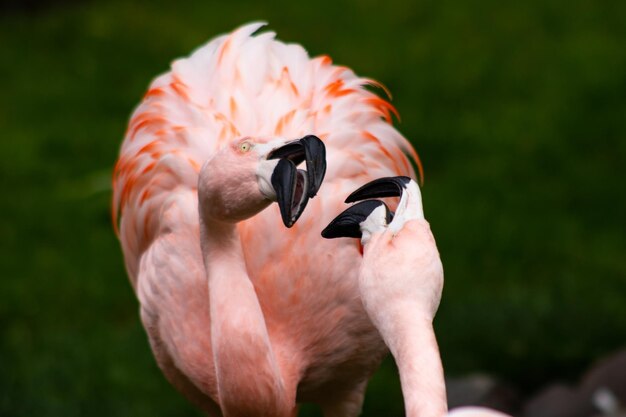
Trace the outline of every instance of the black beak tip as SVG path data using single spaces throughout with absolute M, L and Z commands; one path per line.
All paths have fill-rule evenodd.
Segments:
M 344 237 L 357 238 L 361 238 L 362 234 L 359 223 L 350 223 L 336 219 L 335 219 L 321 232 L 321 236 L 326 239 L 331 239 Z
M 326 149 L 324 143 L 317 136 L 311 135 L 307 135 L 300 140 L 304 148 L 307 172 L 309 183 L 309 187 L 308 194 L 309 198 L 313 198 L 319 190 L 323 181 L 326 171 Z
M 292 227 L 301 215 L 309 199 L 316 195 L 323 181 L 326 170 L 326 152 L 324 143 L 317 136 L 309 135 L 298 140 L 290 142 L 281 147 L 269 152 L 268 159 L 280 159 L 272 175 L 271 182 L 275 190 L 283 224 L 288 228 Z M 306 171 L 298 170 L 296 166 L 305 160 L 306 163 Z M 304 187 L 298 189 L 303 191 L 296 193 L 296 185 Z M 304 182 L 301 175 L 306 175 Z
M 365 200 L 357 203 L 345 210 L 329 223 L 329 224 L 322 232 L 322 237 L 329 239 L 342 237 L 361 238 L 362 234 L 360 226 L 377 207 L 384 206 L 386 211 L 386 220 L 388 224 L 391 220 L 391 213 L 385 203 L 379 200 Z
M 329 224 L 323 231 L 322 229 L 321 235 L 323 238 L 330 239 L 337 237 L 334 232 L 332 226 L 332 224 Z
M 376 198 L 393 197 L 397 197 L 401 196 L 403 191 L 407 186 L 411 180 L 411 178 L 404 176 L 398 176 L 394 177 L 385 177 L 374 180 L 362 186 L 347 197 L 345 201 L 347 203 L 351 203 L 367 199 Z

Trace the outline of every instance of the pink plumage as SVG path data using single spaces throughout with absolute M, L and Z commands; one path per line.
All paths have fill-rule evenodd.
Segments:
M 310 58 L 301 46 L 275 41 L 272 31 L 253 35 L 263 24 L 251 24 L 211 41 L 188 57 L 173 62 L 171 71 L 156 78 L 131 118 L 114 173 L 113 219 L 122 245 L 127 271 L 140 303 L 141 318 L 157 362 L 170 382 L 212 416 L 289 416 L 297 413 L 296 402 L 318 402 L 327 416 L 353 416 L 359 413 L 366 383 L 387 350 L 363 308 L 358 286 L 358 273 L 362 258 L 358 241 L 343 239 L 328 241 L 320 238 L 321 229 L 342 209 L 345 196 L 359 186 L 377 177 L 401 175 L 416 177 L 406 153 L 418 159 L 409 143 L 391 124 L 392 105 L 364 87 L 377 83 L 355 75 L 349 68 L 333 65 L 329 57 Z M 327 173 L 317 197 L 311 200 L 299 221 L 290 230 L 284 227 L 276 204 L 251 215 L 244 221 L 211 224 L 210 202 L 199 203 L 199 190 L 224 183 L 221 176 L 231 178 L 254 165 L 221 165 L 216 160 L 247 137 L 253 145 L 298 138 L 313 134 L 322 139 L 327 149 Z M 217 243 L 222 233 L 229 238 L 222 248 Z M 245 200 L 234 190 L 234 201 Z

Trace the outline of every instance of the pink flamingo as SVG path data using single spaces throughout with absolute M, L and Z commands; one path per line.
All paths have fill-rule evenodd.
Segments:
M 346 203 L 358 202 L 341 213 L 321 232 L 325 238 L 352 237 L 360 238 L 364 249 L 358 280 L 360 293 L 366 312 L 381 335 L 394 357 L 399 370 L 407 417 L 441 417 L 447 414 L 446 391 L 442 366 L 432 322 L 439 305 L 443 287 L 443 269 L 435 242 L 428 223 L 424 217 L 420 190 L 416 182 L 408 177 L 401 176 L 376 179 L 361 187 L 348 196 Z M 452 411 L 448 416 L 461 417 L 507 417 L 502 413 L 480 407 L 462 407 Z M 383 201 L 374 198 L 401 197 L 394 215 Z
M 310 59 L 302 47 L 275 41 L 273 32 L 252 36 L 263 24 L 250 24 L 210 42 L 185 59 L 174 61 L 170 72 L 156 78 L 131 118 L 114 172 L 113 219 L 123 249 L 126 267 L 140 304 L 140 313 L 155 359 L 168 380 L 190 400 L 212 416 L 295 416 L 298 402 L 317 402 L 326 416 L 358 416 L 367 382 L 388 350 L 368 314 L 362 301 L 361 243 L 349 240 L 324 241 L 318 234 L 342 206 L 342 196 L 363 183 L 379 177 L 415 175 L 405 153 L 411 154 L 420 167 L 416 153 L 391 124 L 392 105 L 363 87 L 377 83 L 357 76 L 347 68 L 334 66 L 328 57 Z M 446 401 L 436 380 L 432 385 L 437 402 Z M 415 350 L 420 361 L 435 354 L 431 346 L 423 352 Z M 412 371 L 401 370 L 404 385 Z M 416 336 L 431 341 L 432 333 Z M 295 168 L 306 160 L 306 171 Z M 418 393 L 424 388 L 416 381 Z M 328 170 L 324 160 L 328 153 Z
M 140 302 L 140 314 L 156 361 L 169 381 L 194 403 L 213 416 L 295 416 L 298 402 L 318 402 L 326 416 L 358 416 L 367 382 L 388 350 L 364 310 L 357 285 L 361 246 L 357 241 L 321 239 L 320 232 L 342 205 L 342 195 L 378 176 L 415 175 L 405 152 L 418 159 L 412 147 L 391 125 L 392 106 L 364 87 L 378 84 L 355 75 L 350 69 L 333 65 L 329 57 L 310 58 L 301 46 L 275 41 L 273 32 L 252 36 L 263 24 L 250 24 L 210 42 L 185 59 L 174 61 L 171 71 L 155 79 L 131 119 L 114 172 L 113 214 L 131 283 Z M 322 141 L 327 150 L 328 162 L 324 185 L 310 202 L 324 174 Z M 306 173 L 294 167 L 307 158 Z

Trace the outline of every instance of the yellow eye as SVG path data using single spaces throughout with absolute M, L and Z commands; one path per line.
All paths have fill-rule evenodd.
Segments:
M 246 141 L 239 144 L 239 149 L 242 153 L 246 153 L 247 152 L 252 148 L 252 144 L 249 142 Z

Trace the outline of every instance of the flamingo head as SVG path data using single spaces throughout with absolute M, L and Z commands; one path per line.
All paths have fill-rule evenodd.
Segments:
M 360 238 L 363 246 L 363 261 L 359 276 L 359 286 L 364 306 L 378 329 L 385 328 L 387 332 L 386 343 L 392 343 L 398 324 L 404 318 L 397 318 L 388 306 L 395 305 L 410 312 L 412 318 L 420 317 L 432 322 L 440 302 L 443 286 L 443 267 L 430 226 L 424 217 L 420 190 L 416 182 L 406 176 L 380 178 L 363 186 L 346 198 L 347 203 L 355 203 L 336 217 L 321 233 L 326 238 L 352 237 Z M 384 202 L 376 198 L 401 197 L 394 214 Z
M 401 230 L 408 221 L 415 219 L 424 219 L 420 190 L 416 182 L 409 177 L 398 176 L 380 178 L 364 185 L 355 191 L 346 198 L 345 203 L 356 203 L 337 216 L 322 232 L 322 236 L 326 238 L 351 237 L 360 239 L 365 246 L 374 234 L 382 233 L 388 229 L 394 234 Z M 391 212 L 388 207 L 383 201 L 374 198 L 401 197 L 395 213 Z
M 293 226 L 304 210 L 309 199 L 315 196 L 321 185 L 326 171 L 325 146 L 317 136 L 309 135 L 297 140 L 287 140 L 281 139 L 270 141 L 257 140 L 249 137 L 237 140 L 224 147 L 205 163 L 200 172 L 198 186 L 199 203 L 202 215 L 218 221 L 237 222 L 252 217 L 273 202 L 278 202 L 282 220 L 286 227 Z M 305 161 L 306 170 L 296 168 Z

